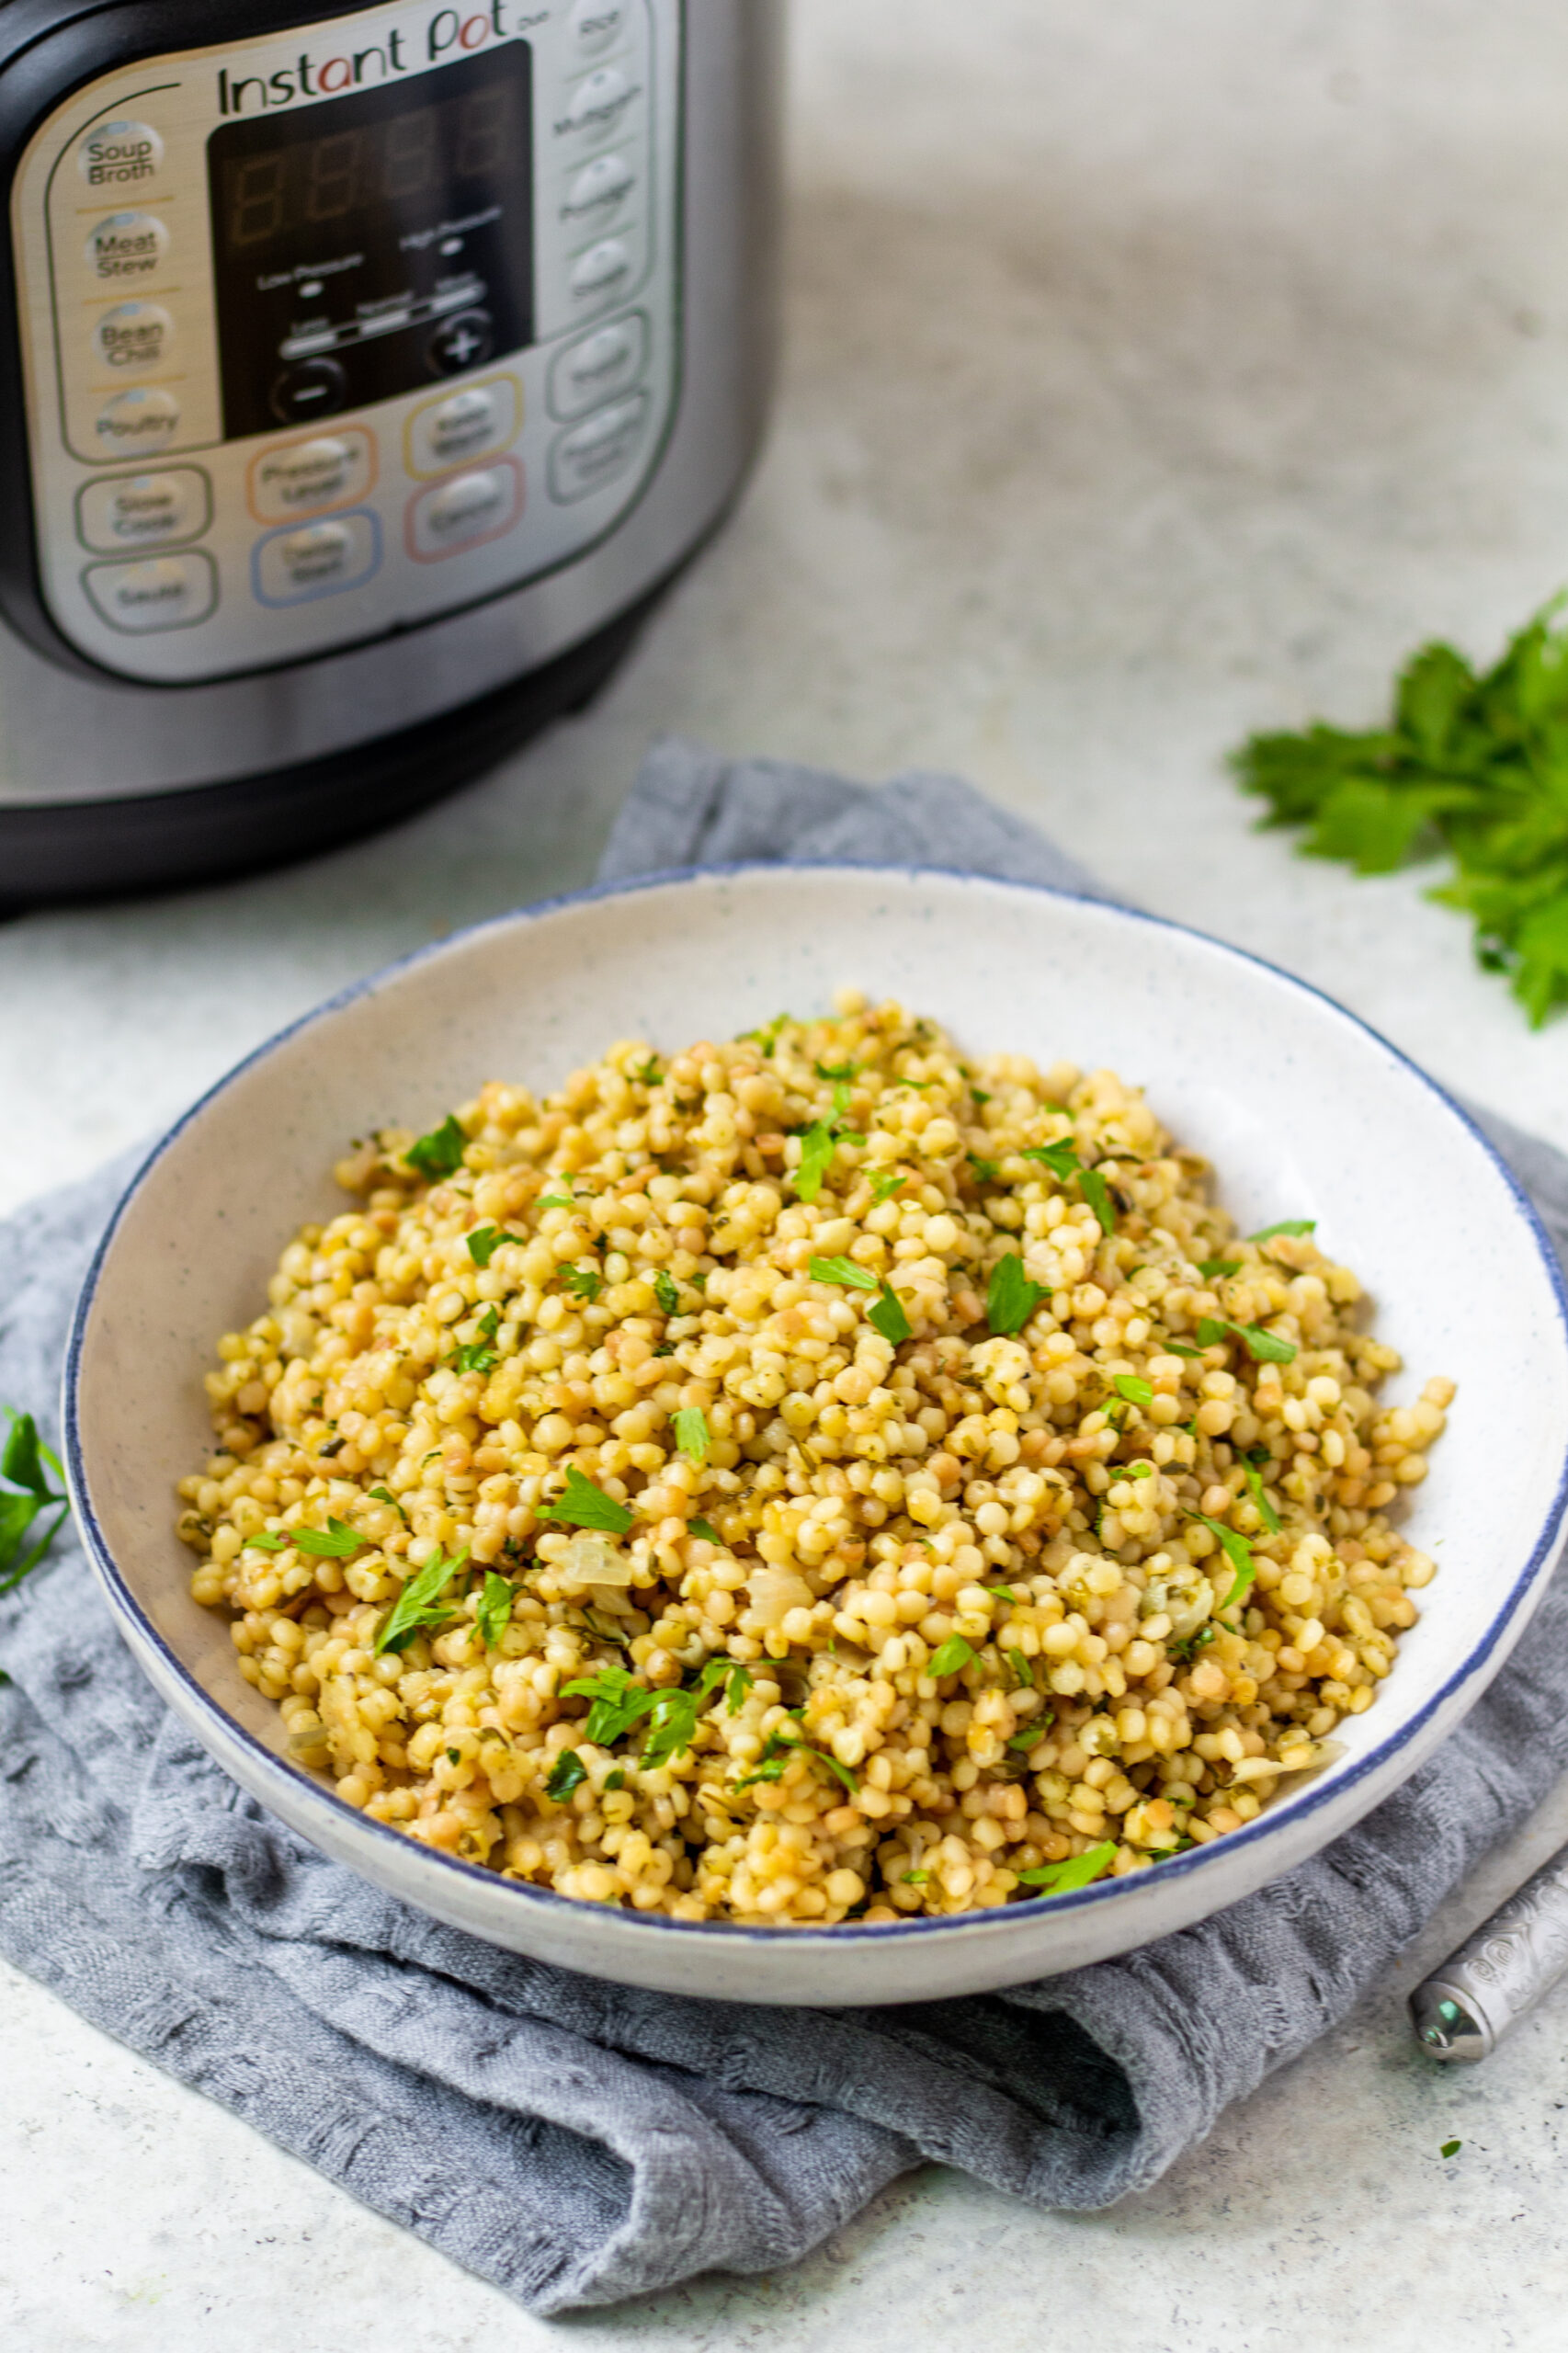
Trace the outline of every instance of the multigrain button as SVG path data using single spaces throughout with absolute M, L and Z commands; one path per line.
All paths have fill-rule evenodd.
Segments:
M 207 529 L 212 516 L 209 478 L 198 468 L 180 467 L 163 472 L 101 478 L 84 485 L 77 497 L 77 529 L 85 546 L 106 552 L 131 547 L 166 544 L 199 536 Z
M 572 92 L 563 112 L 555 126 L 559 134 L 578 136 L 589 142 L 610 135 L 621 121 L 638 93 L 628 75 L 618 66 L 603 66 L 584 76 Z
M 573 299 L 583 303 L 612 300 L 627 286 L 632 272 L 632 257 L 627 245 L 619 238 L 601 239 L 577 256 L 571 267 L 568 282 Z
M 254 587 L 259 601 L 271 606 L 289 605 L 342 592 L 367 581 L 379 566 L 381 548 L 379 521 L 372 512 L 363 511 L 276 532 L 257 543 L 253 564 Z
M 416 476 L 432 475 L 507 446 L 516 436 L 520 417 L 520 393 L 515 380 L 507 376 L 472 385 L 416 410 L 408 421 L 406 456 L 408 472 Z
M 110 456 L 164 448 L 175 438 L 180 421 L 179 406 L 172 394 L 160 389 L 140 388 L 119 392 L 105 404 L 95 421 L 95 436 L 101 449 Z
M 635 167 L 624 154 L 614 151 L 598 155 L 574 175 L 561 206 L 561 217 L 574 232 L 608 225 L 635 188 L 638 176 Z
M 110 190 L 136 188 L 154 178 L 164 157 L 164 143 L 158 132 L 147 123 L 125 119 L 95 125 L 79 142 L 78 159 L 81 173 L 90 188 Z
M 630 464 L 642 434 L 649 404 L 646 392 L 638 392 L 600 410 L 556 438 L 550 455 L 550 492 L 556 503 L 568 503 L 586 495 L 615 478 Z
M 375 476 L 375 447 L 369 432 L 359 426 L 346 426 L 335 432 L 278 444 L 259 451 L 250 463 L 246 483 L 252 513 L 262 522 L 277 522 L 359 503 L 370 489 Z
M 637 312 L 597 328 L 559 350 L 551 363 L 546 397 L 551 413 L 559 419 L 572 419 L 636 382 L 646 363 L 649 343 L 649 323 L 644 313 Z
M 568 40 L 578 54 L 585 58 L 600 54 L 611 46 L 625 29 L 628 11 L 622 0 L 577 0 L 569 18 Z
M 154 274 L 167 251 L 170 233 L 162 220 L 147 212 L 119 211 L 99 221 L 90 232 L 83 251 L 90 273 L 99 282 L 108 284 L 143 280 Z
M 130 633 L 148 633 L 194 625 L 209 616 L 217 604 L 217 575 L 212 560 L 201 550 L 140 562 L 94 564 L 84 573 L 84 585 L 94 606 L 113 628 Z
M 464 472 L 422 492 L 411 503 L 406 524 L 409 551 L 420 562 L 435 561 L 493 540 L 513 527 L 523 508 L 523 471 L 516 460 L 505 457 L 487 469 Z
M 169 313 L 157 304 L 129 301 L 116 305 L 99 318 L 93 335 L 98 355 L 106 365 L 119 371 L 131 371 L 156 367 L 166 359 L 174 338 L 174 322 Z

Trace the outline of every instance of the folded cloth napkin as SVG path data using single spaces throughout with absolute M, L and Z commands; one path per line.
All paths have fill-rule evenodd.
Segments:
M 305 1847 L 224 1778 L 155 1699 L 114 1631 L 79 1549 L 62 1537 L 52 1558 L 0 1607 L 0 1950 L 85 2015 L 538 2313 L 606 2303 L 713 2268 L 770 2269 L 808 2250 L 905 2168 L 940 2159 L 1040 2206 L 1099 2207 L 1153 2181 L 1236 2099 L 1346 2011 L 1481 1854 L 1524 1816 L 1568 1764 L 1568 1580 L 1561 1575 L 1507 1666 L 1457 1734 L 1392 1799 L 1322 1855 L 1224 1914 L 1121 1960 L 990 1997 L 886 2010 L 805 2014 L 644 1994 L 510 1957 L 405 1908 Z M 910 775 L 876 790 L 778 762 L 729 762 L 670 743 L 652 752 L 605 856 L 606 877 L 702 862 L 796 858 L 945 865 L 1087 891 L 1088 880 L 1027 827 L 954 779 Z M 70 1309 L 97 1237 L 131 1168 L 125 1161 L 0 1225 L 0 1400 L 51 1408 Z M 1568 1160 L 1489 1120 L 1566 1253 Z

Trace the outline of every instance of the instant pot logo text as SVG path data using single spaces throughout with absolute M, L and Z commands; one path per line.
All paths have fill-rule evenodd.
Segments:
M 232 76 L 226 68 L 218 73 L 218 102 L 220 116 L 254 115 L 288 107 L 301 98 L 314 98 L 372 86 L 428 67 L 446 57 L 474 51 L 496 41 L 515 38 L 545 20 L 548 9 L 507 20 L 508 0 L 485 0 L 485 6 L 442 6 L 418 28 L 391 28 L 377 43 L 323 59 L 304 51 L 293 64 L 266 75 Z

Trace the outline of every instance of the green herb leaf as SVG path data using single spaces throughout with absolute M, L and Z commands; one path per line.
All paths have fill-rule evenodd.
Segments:
M 1018 1595 L 1013 1587 L 1004 1583 L 986 1585 L 983 1589 L 989 1593 L 1015 1605 L 1018 1602 Z
M 574 1297 L 588 1302 L 597 1300 L 603 1286 L 604 1278 L 600 1269 L 564 1265 L 560 1269 L 561 1279 L 566 1290 Z
M 754 1685 L 754 1678 L 749 1669 L 743 1664 L 736 1663 L 730 1666 L 723 1677 L 726 1713 L 732 1717 L 739 1713 Z
M 1021 1157 L 1041 1163 L 1063 1184 L 1083 1167 L 1074 1142 L 1071 1138 L 1047 1144 L 1024 1149 Z
M 1227 1611 L 1245 1596 L 1256 1575 L 1256 1565 L 1249 1541 L 1228 1525 L 1202 1513 L 1195 1517 L 1215 1536 L 1234 1573 L 1234 1580 L 1229 1591 L 1218 1606 L 1221 1611 Z
M 1047 1292 L 1026 1276 L 1022 1257 L 1016 1251 L 1004 1254 L 992 1269 L 987 1292 L 987 1319 L 991 1331 L 997 1336 L 1016 1335 L 1032 1316 Z
M 1010 1735 L 1006 1745 L 1008 1748 L 1028 1752 L 1038 1746 L 1051 1727 L 1054 1718 L 1053 1711 L 1047 1711 Z
M 1080 1187 L 1085 1198 L 1094 1211 L 1104 1234 L 1110 1237 L 1116 1231 L 1117 1218 L 1108 1183 L 1097 1169 L 1084 1168 L 1079 1171 Z
M 912 1327 L 903 1303 L 885 1277 L 880 1283 L 878 1301 L 867 1311 L 867 1322 L 894 1347 L 912 1337 Z
M 614 1665 L 602 1667 L 592 1676 L 573 1680 L 562 1687 L 562 1697 L 585 1697 L 592 1702 L 584 1730 L 584 1737 L 594 1745 L 609 1748 L 652 1709 L 657 1695 L 652 1689 L 635 1682 L 625 1668 Z
M 1292 1362 L 1298 1352 L 1296 1346 L 1257 1326 L 1238 1324 L 1232 1327 L 1243 1340 L 1254 1360 L 1284 1363 Z
M 449 1559 L 439 1551 L 403 1586 L 377 1633 L 372 1645 L 375 1654 L 401 1652 L 416 1634 L 436 1631 L 449 1622 L 454 1612 L 442 1599 L 448 1586 L 469 1558 L 467 1546 Z
M 1301 1237 L 1313 1233 L 1316 1229 L 1316 1220 L 1284 1220 L 1269 1225 L 1246 1237 L 1251 1244 L 1259 1245 L 1278 1236 Z
M 1445 2160 L 1449 2159 L 1459 2153 L 1463 2144 L 1461 2139 L 1452 2138 L 1441 2144 L 1440 2154 Z
M 695 1516 L 688 1523 L 688 1532 L 692 1535 L 713 1544 L 722 1544 L 722 1540 L 708 1519 Z
M 645 1063 L 632 1073 L 635 1082 L 650 1089 L 659 1083 L 659 1063 L 657 1055 L 651 1055 Z
M 928 1883 L 931 1875 L 928 1870 L 921 1869 L 908 1870 L 902 1875 L 901 1883 L 920 1886 Z
M 31 1494 L 42 1504 L 63 1502 L 64 1497 L 51 1488 L 44 1465 L 62 1480 L 64 1474 L 59 1459 L 40 1438 L 33 1415 L 6 1407 L 10 1421 L 4 1449 L 0 1453 L 0 1478 Z
M 624 1768 L 616 1768 L 605 1777 L 603 1787 L 606 1791 L 619 1790 L 624 1787 L 626 1777 Z
M 1017 1678 L 1020 1688 L 1035 1688 L 1035 1680 L 1032 1666 L 1026 1655 L 1019 1649 L 1009 1647 L 1005 1654 L 1008 1664 Z
M 681 1312 L 678 1290 L 674 1279 L 665 1268 L 660 1268 L 655 1276 L 653 1288 L 658 1305 L 666 1317 L 674 1317 Z
M 877 1276 L 845 1255 L 827 1257 L 812 1257 L 809 1263 L 809 1274 L 812 1280 L 855 1289 L 873 1290 L 878 1289 Z
M 1199 1262 L 1198 1273 L 1206 1282 L 1233 1276 L 1241 1270 L 1241 1260 L 1220 1258 L 1210 1258 Z
M 406 1513 L 398 1499 L 386 1485 L 378 1483 L 368 1491 L 369 1498 L 385 1503 L 396 1510 L 406 1519 Z
M 509 1238 L 504 1232 L 493 1223 L 486 1223 L 473 1230 L 466 1238 L 466 1247 L 472 1261 L 481 1268 L 487 1268 L 497 1249 Z
M 1107 1871 L 1115 1859 L 1117 1849 L 1116 1841 L 1106 1841 L 1063 1861 L 1020 1872 L 1018 1877 L 1021 1883 L 1035 1889 L 1041 1894 L 1059 1894 L 1077 1891 L 1092 1883 Z
M 275 1553 L 289 1548 L 291 1539 L 288 1532 L 278 1531 L 266 1531 L 244 1539 L 247 1547 L 271 1553 Z
M 1259 1469 L 1252 1460 L 1247 1459 L 1243 1461 L 1244 1472 L 1254 1501 L 1269 1533 L 1280 1533 L 1281 1524 L 1272 1501 L 1263 1483 Z
M 1170 1660 L 1184 1664 L 1189 1663 L 1199 1651 L 1205 1648 L 1216 1639 L 1218 1630 L 1210 1620 L 1176 1643 L 1166 1643 L 1166 1654 Z
M 677 1451 L 694 1463 L 700 1464 L 706 1461 L 710 1446 L 710 1434 L 704 1413 L 699 1408 L 684 1408 L 677 1411 L 672 1419 Z
M 910 1181 L 905 1174 L 901 1173 L 894 1175 L 878 1175 L 871 1178 L 872 1206 L 878 1206 Z
M 498 1644 L 510 1620 L 515 1587 L 494 1570 L 487 1570 L 476 1613 L 476 1622 L 485 1647 L 492 1650 Z
M 1153 1391 L 1151 1383 L 1141 1376 L 1119 1374 L 1114 1377 L 1113 1385 L 1118 1394 L 1128 1403 L 1145 1409 L 1153 1405 Z
M 813 1063 L 813 1070 L 820 1079 L 843 1085 L 851 1082 L 858 1073 L 859 1065 L 848 1060 L 834 1066 L 819 1061 Z
M 460 1345 L 449 1360 L 453 1368 L 460 1373 L 487 1374 L 494 1369 L 499 1360 L 498 1352 L 485 1341 L 479 1340 Z
M 575 1790 L 587 1778 L 587 1768 L 576 1750 L 567 1749 L 557 1757 L 545 1781 L 545 1790 L 548 1797 L 558 1804 L 564 1804 Z
M 1204 1349 L 1170 1338 L 1165 1338 L 1160 1343 L 1161 1351 L 1191 1359 L 1200 1358 Z
M 418 1139 L 406 1149 L 403 1157 L 407 1165 L 433 1181 L 442 1180 L 453 1174 L 462 1163 L 468 1138 L 454 1115 L 449 1115 L 439 1127 Z
M 1153 1476 L 1153 1465 L 1147 1461 L 1135 1461 L 1129 1464 L 1118 1466 L 1120 1475 L 1134 1481 L 1141 1481 Z
M 13 1483 L 16 1492 L 0 1493 L 0 1594 L 14 1590 L 44 1559 L 70 1512 L 66 1496 L 52 1490 L 43 1470 L 46 1463 L 57 1476 L 63 1476 L 57 1457 L 39 1438 L 33 1416 L 6 1407 L 10 1424 L 0 1462 L 0 1475 Z M 52 1506 L 55 1516 L 39 1539 L 24 1553 L 23 1545 L 39 1516 Z
M 835 1151 L 835 1138 L 828 1127 L 820 1121 L 808 1128 L 801 1140 L 801 1156 L 791 1180 L 794 1191 L 801 1200 L 812 1203 L 816 1200 Z
M 999 1163 L 967 1152 L 966 1160 L 978 1185 L 995 1184 L 999 1176 Z
M 330 1518 L 326 1530 L 302 1526 L 292 1529 L 290 1540 L 299 1551 L 317 1557 L 347 1559 L 367 1545 L 369 1540 L 337 1518 Z
M 958 1673 L 973 1660 L 975 1654 L 971 1645 L 965 1637 L 956 1634 L 947 1638 L 932 1656 L 925 1672 L 939 1680 Z
M 539 1196 L 534 1205 L 538 1209 L 553 1209 L 558 1208 L 572 1209 L 574 1205 L 573 1198 L 568 1194 L 552 1194 Z
M 618 1535 L 626 1534 L 633 1525 L 634 1514 L 629 1507 L 608 1495 L 573 1464 L 567 1468 L 564 1493 L 552 1503 L 538 1508 L 538 1518 Z

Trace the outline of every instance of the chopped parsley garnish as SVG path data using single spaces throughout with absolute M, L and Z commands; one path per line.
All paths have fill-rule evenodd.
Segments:
M 1196 1336 L 1200 1347 L 1206 1348 L 1223 1342 L 1228 1334 L 1241 1339 L 1255 1361 L 1290 1363 L 1299 1352 L 1295 1346 L 1255 1324 L 1244 1325 L 1226 1319 L 1202 1318 L 1198 1324 Z
M 1094 1211 L 1104 1233 L 1109 1237 L 1116 1230 L 1116 1213 L 1107 1179 L 1096 1169 L 1085 1166 L 1072 1139 L 1063 1139 L 1052 1143 L 1025 1149 L 1022 1157 L 1041 1163 L 1063 1184 L 1076 1174 L 1083 1196 Z
M 1167 1658 L 1184 1664 L 1189 1663 L 1199 1651 L 1205 1648 L 1216 1639 L 1218 1629 L 1210 1622 L 1207 1622 L 1191 1634 L 1176 1643 L 1166 1643 Z
M 539 1209 L 572 1208 L 574 1204 L 571 1195 L 558 1194 L 540 1195 L 536 1200 L 535 1207 Z
M 1278 1236 L 1301 1237 L 1313 1233 L 1316 1229 L 1316 1220 L 1284 1220 L 1267 1226 L 1245 1238 L 1254 1245 L 1260 1245 Z
M 1053 1713 L 1048 1712 L 1009 1735 L 1006 1744 L 1007 1748 L 1027 1752 L 1039 1745 L 1050 1729 L 1053 1721 Z
M 7 1490 L 0 1490 L 0 1593 L 11 1591 L 44 1560 L 69 1511 L 68 1498 L 50 1485 L 48 1471 L 63 1483 L 62 1466 L 51 1449 L 40 1438 L 34 1416 L 6 1407 L 10 1423 L 0 1461 L 0 1478 L 7 1483 Z M 55 1507 L 54 1518 L 23 1557 L 23 1545 L 40 1514 Z
M 545 1781 L 545 1790 L 548 1797 L 558 1804 L 564 1804 L 575 1790 L 587 1778 L 587 1768 L 576 1750 L 567 1749 L 557 1757 Z
M 966 1159 L 978 1186 L 996 1183 L 999 1176 L 999 1163 L 971 1153 L 966 1153 Z
M 931 1875 L 927 1870 L 918 1869 L 907 1871 L 902 1875 L 901 1884 L 922 1886 L 928 1882 Z
M 801 1140 L 801 1158 L 792 1178 L 794 1189 L 800 1199 L 809 1203 L 817 1200 L 825 1174 L 832 1162 L 835 1148 L 835 1139 L 827 1126 L 819 1121 L 808 1128 Z
M 316 1557 L 347 1559 L 367 1545 L 369 1540 L 336 1518 L 330 1518 L 325 1531 L 309 1527 L 298 1527 L 291 1531 L 289 1539 L 298 1550 Z
M 247 1538 L 244 1540 L 248 1547 L 272 1553 L 286 1550 L 293 1539 L 289 1531 L 266 1531 Z
M 677 1286 L 666 1268 L 660 1268 L 655 1276 L 653 1288 L 658 1305 L 666 1317 L 674 1317 L 680 1313 L 680 1302 Z
M 760 1782 L 775 1783 L 782 1779 L 793 1755 L 800 1754 L 811 1763 L 832 1772 L 853 1796 L 858 1794 L 858 1779 L 833 1755 L 795 1735 L 779 1731 L 768 1735 L 756 1768 L 732 1786 L 736 1792 Z
M 657 1055 L 651 1055 L 645 1063 L 632 1073 L 634 1080 L 646 1088 L 652 1088 L 659 1083 L 659 1063 Z
M 1246 1539 L 1224 1523 L 1202 1513 L 1195 1517 L 1215 1536 L 1234 1572 L 1234 1580 L 1229 1591 L 1218 1606 L 1222 1612 L 1228 1610 L 1246 1595 L 1256 1576 L 1256 1566 L 1252 1549 Z
M 403 1155 L 406 1164 L 434 1182 L 452 1175 L 462 1163 L 468 1138 L 454 1115 L 449 1114 L 441 1125 L 407 1147 Z
M 960 1635 L 955 1634 L 944 1641 L 932 1656 L 925 1672 L 939 1680 L 959 1673 L 974 1659 L 975 1654 L 970 1642 Z
M 1074 1141 L 1069 1137 L 1048 1144 L 1026 1148 L 1020 1156 L 1041 1163 L 1061 1181 L 1065 1182 L 1081 1169 L 1082 1164 Z
M 1463 2144 L 1460 2139 L 1453 2138 L 1441 2144 L 1439 2154 L 1446 2160 L 1449 2159 L 1459 2153 Z
M 1120 1474 L 1129 1480 L 1139 1481 L 1148 1479 L 1153 1475 L 1153 1465 L 1145 1460 L 1128 1464 L 1116 1466 Z
M 395 1509 L 406 1519 L 406 1514 L 397 1497 L 383 1484 L 377 1484 L 368 1491 L 369 1499 L 377 1500 L 384 1503 Z
M 473 1230 L 466 1238 L 467 1250 L 472 1263 L 482 1268 L 487 1268 L 496 1251 L 509 1237 L 493 1223 L 487 1223 Z
M 816 1060 L 813 1063 L 813 1070 L 818 1077 L 828 1082 L 845 1084 L 851 1082 L 858 1075 L 859 1065 L 849 1060 L 834 1066 Z
M 688 1523 L 689 1533 L 710 1543 L 721 1544 L 722 1540 L 708 1519 L 696 1516 Z
M 1026 1277 L 1022 1258 L 1017 1252 L 1009 1252 L 999 1259 L 992 1270 L 988 1286 L 986 1313 L 991 1331 L 998 1336 L 1015 1335 L 1028 1322 L 1046 1295 L 1044 1289 Z
M 791 1024 L 794 1017 L 783 1012 L 770 1022 L 753 1030 L 740 1034 L 742 1041 L 749 1040 L 758 1043 L 765 1057 L 771 1058 L 774 1053 L 778 1036 L 783 1029 Z
M 562 1685 L 562 1697 L 585 1697 L 592 1702 L 583 1735 L 595 1745 L 609 1748 L 652 1709 L 656 1695 L 652 1689 L 634 1681 L 625 1667 L 606 1665 L 593 1675 Z
M 867 1311 L 867 1322 L 894 1347 L 912 1337 L 912 1327 L 903 1303 L 888 1280 L 884 1277 L 880 1283 L 878 1301 Z
M 878 1288 L 878 1277 L 846 1256 L 841 1255 L 824 1258 L 813 1256 L 809 1263 L 810 1279 L 833 1285 L 873 1290 Z
M 1198 1273 L 1206 1281 L 1228 1278 L 1241 1272 L 1241 1260 L 1220 1258 L 1210 1258 L 1199 1262 Z
M 1017 1605 L 1018 1598 L 1017 1591 L 1011 1586 L 1003 1583 L 986 1586 L 983 1590 L 1012 1604 Z
M 1251 1495 L 1266 1526 L 1271 1533 L 1280 1533 L 1281 1524 L 1272 1501 L 1263 1483 L 1256 1452 L 1243 1459 L 1243 1467 Z M 1270 1459 L 1265 1450 L 1262 1459 L 1266 1461 Z
M 1151 1383 L 1141 1376 L 1119 1374 L 1114 1377 L 1113 1385 L 1119 1396 L 1127 1402 L 1142 1408 L 1151 1406 L 1153 1400 L 1153 1391 Z
M 484 1339 L 459 1345 L 449 1362 L 459 1373 L 487 1374 L 494 1370 L 499 1361 L 498 1352 Z
M 1019 1649 L 1009 1647 L 1005 1654 L 1008 1664 L 1017 1678 L 1019 1688 L 1035 1688 L 1033 1670 L 1029 1661 Z
M 1160 1344 L 1162 1351 L 1190 1359 L 1200 1358 L 1204 1352 L 1201 1348 L 1175 1339 L 1165 1338 Z
M 905 1174 L 901 1173 L 896 1175 L 879 1175 L 871 1177 L 872 1206 L 879 1206 L 909 1181 Z
M 1064 1861 L 1022 1871 L 1017 1875 L 1020 1882 L 1042 1894 L 1062 1894 L 1086 1887 L 1104 1874 L 1115 1859 L 1118 1844 L 1114 1841 L 1105 1841 Z
M 567 1467 L 565 1490 L 553 1503 L 538 1507 L 539 1518 L 618 1535 L 628 1533 L 635 1518 L 631 1508 L 608 1495 L 574 1465 Z
M 406 1582 L 376 1635 L 371 1648 L 376 1654 L 401 1652 L 418 1634 L 434 1631 L 448 1623 L 455 1612 L 441 1600 L 446 1589 L 470 1556 L 466 1546 L 449 1559 L 439 1551 Z
M 510 1620 L 515 1587 L 494 1570 L 487 1570 L 476 1611 L 476 1622 L 485 1647 L 493 1649 L 497 1645 Z
M 574 1297 L 590 1303 L 597 1299 L 603 1286 L 604 1277 L 599 1269 L 565 1265 L 560 1269 L 561 1279 L 566 1290 Z
M 626 1777 L 624 1768 L 617 1768 L 606 1776 L 603 1786 L 606 1792 L 621 1790 L 624 1786 Z
M 677 1451 L 694 1463 L 700 1464 L 706 1461 L 710 1445 L 710 1430 L 704 1415 L 700 1408 L 681 1408 L 673 1416 L 673 1426 Z
M 1085 1198 L 1094 1211 L 1104 1234 L 1110 1237 L 1116 1232 L 1117 1217 L 1109 1185 L 1097 1169 L 1083 1168 L 1080 1173 L 1079 1182 Z

